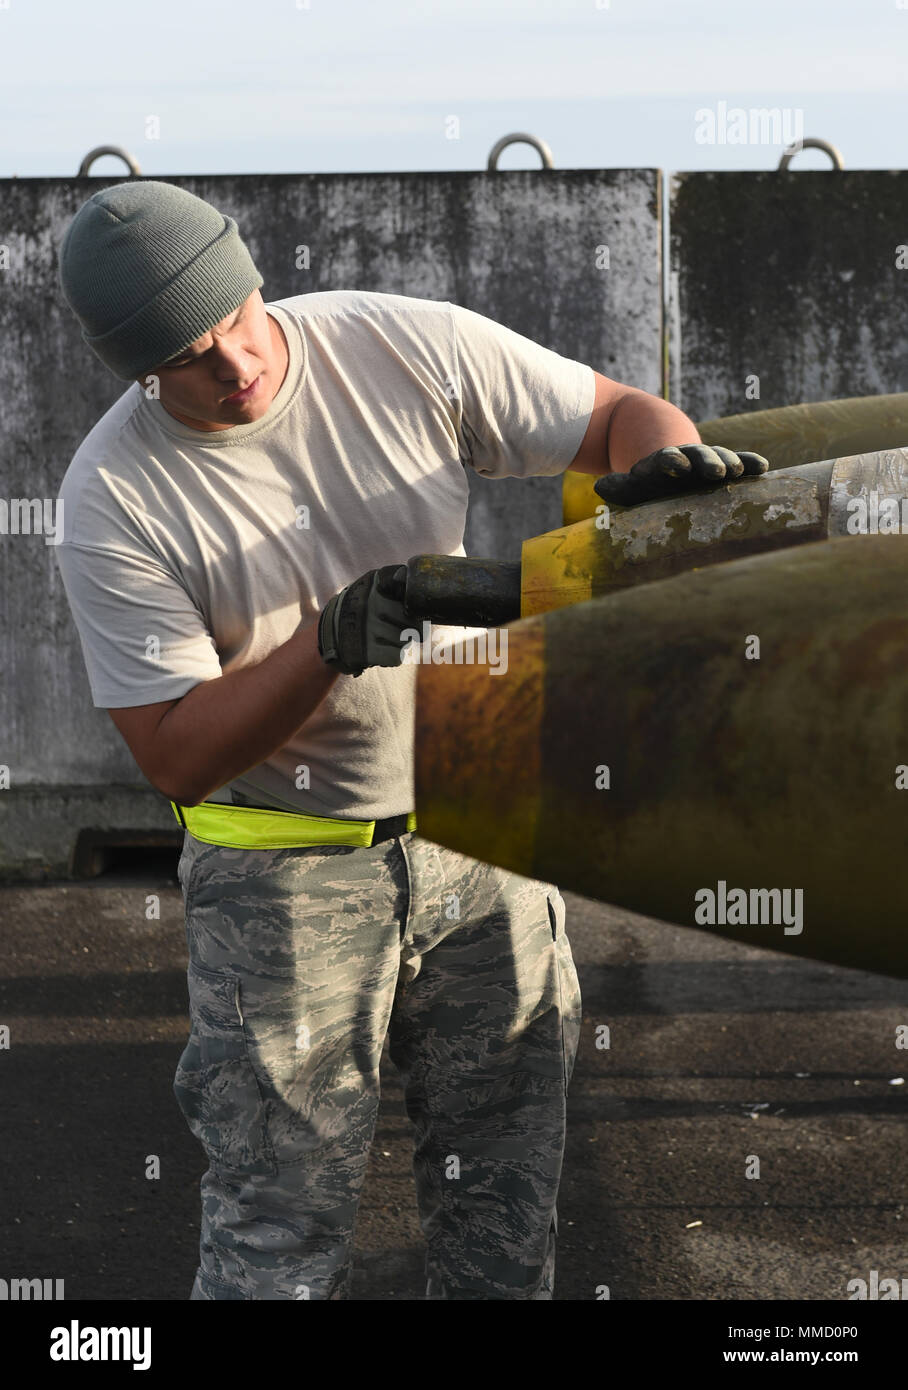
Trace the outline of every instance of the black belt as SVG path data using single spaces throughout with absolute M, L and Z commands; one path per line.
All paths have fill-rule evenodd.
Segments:
M 403 835 L 407 830 L 407 823 L 408 817 L 406 812 L 392 817 L 375 820 L 371 844 L 374 844 Z

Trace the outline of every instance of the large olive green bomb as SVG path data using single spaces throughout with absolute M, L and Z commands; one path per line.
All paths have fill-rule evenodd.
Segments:
M 771 470 L 788 468 L 815 460 L 897 448 L 908 445 L 908 392 L 890 395 L 854 398 L 796 405 L 735 415 L 699 423 L 696 427 L 704 443 L 758 452 L 768 459 Z M 564 526 L 595 515 L 603 503 L 593 489 L 594 477 L 568 469 L 563 476 L 562 505 Z
M 466 854 L 633 911 L 768 948 L 908 978 L 908 876 L 903 871 L 908 820 L 908 542 L 900 534 L 850 537 L 731 561 L 515 622 L 497 633 L 507 641 L 505 664 L 422 664 L 417 677 L 415 771 L 418 833 Z
M 522 547 L 520 615 L 526 617 L 706 565 L 712 565 L 751 554 L 844 536 L 898 531 L 903 519 L 908 532 L 908 448 L 857 455 L 797 466 L 701 491 L 627 508 L 603 508 L 599 515 L 526 540 Z

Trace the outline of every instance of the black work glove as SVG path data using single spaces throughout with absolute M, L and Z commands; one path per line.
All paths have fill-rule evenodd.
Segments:
M 401 631 L 414 627 L 413 620 L 407 616 L 404 606 L 407 566 L 400 564 L 370 570 L 331 598 L 321 612 L 318 625 L 318 649 L 325 663 L 344 674 L 359 676 L 367 667 L 378 666 L 393 667 L 401 664 Z
M 663 447 L 635 463 L 628 473 L 611 473 L 598 478 L 594 484 L 594 491 L 608 504 L 629 507 L 661 498 L 682 495 L 693 490 L 723 485 L 743 478 L 761 475 L 770 469 L 768 461 L 760 455 L 752 452 L 737 453 L 728 448 L 701 444 Z

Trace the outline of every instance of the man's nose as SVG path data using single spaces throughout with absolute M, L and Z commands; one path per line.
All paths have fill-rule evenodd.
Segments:
M 232 380 L 241 378 L 254 368 L 254 361 L 252 355 L 245 350 L 237 349 L 220 349 L 216 358 L 214 366 L 216 376 L 219 380 L 228 382 Z

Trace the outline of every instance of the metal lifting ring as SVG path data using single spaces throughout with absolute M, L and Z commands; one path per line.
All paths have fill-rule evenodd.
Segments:
M 87 176 L 94 161 L 102 155 L 114 155 L 122 158 L 134 175 L 140 175 L 141 171 L 137 162 L 134 157 L 121 147 L 112 145 L 102 145 L 90 151 L 83 160 L 78 170 L 77 177 Z
M 823 150 L 830 156 L 834 169 L 841 171 L 844 167 L 841 154 L 837 148 L 828 141 L 818 138 L 809 137 L 802 140 L 794 142 L 785 149 L 780 159 L 777 171 L 784 171 L 788 169 L 792 159 L 801 150 L 807 148 L 815 148 Z
M 487 167 L 489 171 L 496 171 L 499 156 L 508 145 L 515 143 L 528 143 L 536 149 L 542 159 L 542 167 L 549 169 L 554 168 L 551 150 L 545 142 L 530 134 L 520 132 L 507 135 L 497 141 L 489 154 Z

